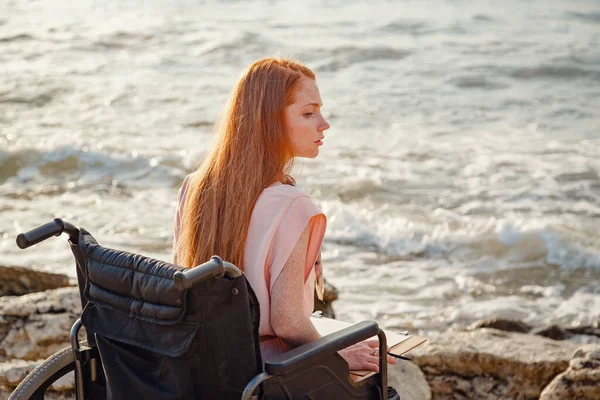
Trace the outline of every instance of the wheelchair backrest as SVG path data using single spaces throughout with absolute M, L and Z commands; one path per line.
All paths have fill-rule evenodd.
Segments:
M 189 398 L 202 399 L 239 399 L 247 383 L 263 369 L 258 339 L 259 305 L 253 291 L 243 275 L 233 279 L 223 278 L 211 278 L 181 292 L 174 286 L 173 275 L 185 269 L 172 264 L 131 253 L 104 248 L 85 230 L 80 229 L 79 247 L 86 265 L 82 267 L 86 280 L 82 295 L 85 299 L 82 321 L 88 335 L 93 334 L 102 362 L 107 384 L 107 397 L 115 399 L 136 398 L 169 399 Z

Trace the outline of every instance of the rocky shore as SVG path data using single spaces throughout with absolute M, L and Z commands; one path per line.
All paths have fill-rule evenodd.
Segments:
M 397 388 L 403 400 L 452 399 L 527 399 L 555 400 L 562 399 L 600 400 L 600 330 L 598 325 L 576 328 L 563 328 L 556 326 L 535 329 L 517 321 L 491 320 L 481 322 L 462 330 L 450 330 L 429 338 L 428 343 L 416 349 L 410 354 L 414 362 L 401 361 L 390 369 L 390 384 Z M 76 287 L 68 286 L 69 280 L 63 276 L 0 266 L 0 378 L 0 399 L 5 399 L 26 375 L 42 360 L 61 348 L 68 346 L 68 334 L 72 324 L 80 313 L 79 293 Z M 67 376 L 52 387 L 52 398 L 59 399 L 73 398 L 73 379 Z M 337 290 L 328 284 L 327 289 L 326 304 L 321 304 L 325 314 L 332 315 L 331 302 L 337 298 Z

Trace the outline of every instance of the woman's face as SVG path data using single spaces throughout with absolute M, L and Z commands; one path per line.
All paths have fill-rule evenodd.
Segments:
M 309 78 L 302 78 L 299 82 L 294 97 L 293 103 L 285 107 L 285 117 L 294 152 L 294 157 L 315 158 L 319 152 L 319 148 L 323 143 L 324 133 L 330 126 L 321 113 L 321 108 L 322 104 L 319 90 L 315 81 Z

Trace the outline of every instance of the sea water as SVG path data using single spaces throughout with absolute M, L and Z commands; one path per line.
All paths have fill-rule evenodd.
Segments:
M 594 0 L 469 1 L 451 0 L 389 1 L 197 1 L 83 0 L 78 2 L 5 0 L 0 3 L 0 263 L 74 275 L 74 264 L 64 238 L 49 240 L 23 252 L 15 244 L 15 235 L 59 216 L 91 231 L 102 245 L 170 260 L 177 188 L 212 144 L 212 127 L 242 69 L 257 58 L 280 55 L 301 60 L 315 71 L 324 104 L 323 110 L 331 125 L 318 159 L 297 161 L 293 176 L 329 217 L 323 257 L 326 279 L 341 291 L 334 306 L 339 318 L 354 321 L 373 318 L 386 326 L 430 332 L 494 317 L 516 319 L 537 326 L 555 323 L 565 326 L 587 325 L 600 320 L 600 4 Z

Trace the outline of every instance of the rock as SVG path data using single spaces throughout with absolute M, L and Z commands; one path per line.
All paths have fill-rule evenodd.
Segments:
M 0 399 L 7 399 L 18 385 L 42 360 L 32 361 L 16 360 L 12 360 L 7 362 L 0 362 Z M 50 386 L 43 399 L 75 399 L 74 391 L 75 385 L 74 378 L 74 374 L 70 373 L 62 377 Z
M 520 321 L 493 318 L 488 320 L 479 321 L 471 325 L 468 329 L 470 330 L 484 328 L 492 328 L 504 331 L 513 332 L 527 333 L 531 330 L 530 326 Z
M 484 328 L 468 332 L 448 331 L 435 337 L 431 337 L 428 344 L 418 347 L 411 352 L 414 361 L 424 373 L 431 388 L 433 399 L 537 399 L 544 388 L 559 374 L 566 370 L 572 355 L 580 345 L 566 341 L 559 342 L 533 335 L 500 331 L 495 329 Z
M 431 390 L 424 374 L 416 364 L 409 361 L 401 360 L 396 360 L 398 361 L 396 365 L 388 365 L 388 385 L 394 387 L 400 395 L 401 400 L 431 400 L 432 396 Z
M 541 393 L 540 400 L 560 400 L 564 399 L 595 400 L 600 399 L 600 346 L 594 350 L 588 351 L 580 349 L 575 354 L 575 358 L 569 364 L 569 368 L 564 372 L 557 376 Z
M 24 268 L 14 267 L 0 266 L 0 296 L 8 296 L 23 295 L 28 293 L 37 292 L 64 287 L 69 285 L 69 279 L 66 275 L 50 273 Z
M 324 279 L 325 289 L 323 298 L 323 302 L 318 298 L 315 291 L 314 299 L 315 311 L 322 311 L 324 317 L 335 318 L 335 313 L 332 307 L 333 301 L 337 300 L 338 296 L 338 290 Z
M 0 389 L 9 392 L 13 391 L 25 377 L 37 367 L 43 360 L 32 361 L 18 360 L 13 360 L 5 362 L 0 362 Z M 49 390 L 57 392 L 69 392 L 74 390 L 75 386 L 74 377 L 74 373 L 72 372 L 55 381 L 50 387 Z
M 68 287 L 42 292 L 29 294 L 21 296 L 5 296 L 0 299 L 0 361 L 16 358 L 26 360 L 34 360 L 45 358 L 69 344 L 69 333 L 72 325 L 79 316 L 81 308 L 78 288 L 74 287 Z
M 595 321 L 592 326 L 582 326 L 574 328 L 567 328 L 566 330 L 571 333 L 575 335 L 582 335 L 595 336 L 599 338 L 600 338 L 600 323 L 599 321 Z
M 67 392 L 75 389 L 75 379 L 74 372 L 70 372 L 70 373 L 65 375 L 58 379 L 51 385 L 50 389 L 57 392 Z
M 546 327 L 538 329 L 533 330 L 531 333 L 549 338 L 555 340 L 565 340 L 570 338 L 573 334 L 566 330 L 556 325 L 551 325 Z
M 9 390 L 14 389 L 42 360 L 35 361 L 15 360 L 4 362 L 0 362 L 0 387 Z

